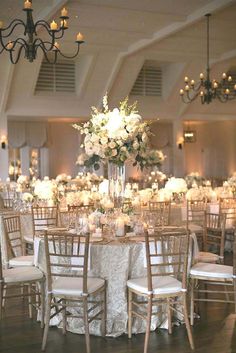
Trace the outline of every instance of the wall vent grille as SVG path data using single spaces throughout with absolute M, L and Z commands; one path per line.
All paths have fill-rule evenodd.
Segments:
M 142 68 L 136 80 L 130 93 L 130 95 L 147 96 L 162 96 L 162 68 L 149 65 L 145 64 Z
M 72 61 L 60 61 L 55 64 L 51 64 L 44 60 L 43 60 L 41 65 L 39 74 L 35 91 L 38 92 L 51 92 L 55 93 L 60 92 L 75 92 L 75 63 Z

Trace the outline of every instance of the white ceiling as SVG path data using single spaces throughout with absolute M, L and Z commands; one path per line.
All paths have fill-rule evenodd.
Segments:
M 60 15 L 60 9 L 65 5 L 68 9 L 70 18 L 69 27 L 64 39 L 60 41 L 62 50 L 69 54 L 75 51 L 75 36 L 79 31 L 84 34 L 86 43 L 81 47 L 81 52 L 78 60 L 83 68 L 83 78 L 79 93 L 75 96 L 65 97 L 70 103 L 65 106 L 66 101 L 55 97 L 34 97 L 34 89 L 40 64 L 40 58 L 33 65 L 22 60 L 15 68 L 9 68 L 10 74 L 5 79 L 4 99 L 0 96 L 2 104 L 0 108 L 8 117 L 64 118 L 88 117 L 90 106 L 99 104 L 104 93 L 108 91 L 114 104 L 129 92 L 145 60 L 156 60 L 165 65 L 171 63 L 177 66 L 172 68 L 173 75 L 169 78 L 170 89 L 166 89 L 166 96 L 164 100 L 156 103 L 152 100 L 141 101 L 141 108 L 148 118 L 158 114 L 172 120 L 177 115 L 196 114 L 189 108 L 183 108 L 178 93 L 183 77 L 186 73 L 195 77 L 205 66 L 206 30 L 204 16 L 207 12 L 212 12 L 211 25 L 211 60 L 223 69 L 236 65 L 236 0 L 68 0 L 33 0 L 34 19 L 43 18 L 49 21 L 58 19 Z M 6 23 L 13 18 L 24 15 L 21 10 L 24 0 L 0 0 L 0 18 Z M 205 113 L 205 108 L 200 108 L 201 114 Z M 25 103 L 26 98 L 28 102 L 27 107 Z

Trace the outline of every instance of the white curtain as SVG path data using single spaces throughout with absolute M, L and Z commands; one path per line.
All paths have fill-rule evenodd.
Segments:
M 8 139 L 10 147 L 15 148 L 21 148 L 24 146 L 28 146 L 34 148 L 41 148 L 47 144 L 47 123 L 39 122 L 19 122 L 9 121 L 8 124 Z
M 8 124 L 8 140 L 10 147 L 15 148 L 20 148 L 26 145 L 26 126 L 25 122 L 19 122 L 9 121 Z

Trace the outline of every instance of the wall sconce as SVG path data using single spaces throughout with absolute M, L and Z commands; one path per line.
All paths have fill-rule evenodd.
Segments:
M 182 150 L 183 148 L 184 139 L 185 138 L 181 137 L 177 140 L 177 145 L 179 150 Z
M 187 143 L 191 143 L 196 142 L 196 131 L 191 130 L 188 130 L 184 131 L 184 142 Z
M 7 139 L 6 135 L 2 135 L 1 138 L 1 147 L 2 149 L 6 149 L 7 145 Z

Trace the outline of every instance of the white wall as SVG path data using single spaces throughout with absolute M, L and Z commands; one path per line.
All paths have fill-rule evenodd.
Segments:
M 225 178 L 233 173 L 236 169 L 236 121 L 219 121 L 217 122 L 192 122 L 187 124 L 188 128 L 196 131 L 196 143 L 186 143 L 184 147 L 184 152 L 186 164 L 185 174 L 192 172 L 198 172 L 202 175 L 208 178 Z
M 49 160 L 49 177 L 55 177 L 59 174 L 66 173 L 73 176 L 77 174 L 78 168 L 75 163 L 76 163 L 78 153 L 79 145 L 79 135 L 77 131 L 68 123 L 49 123 Z

